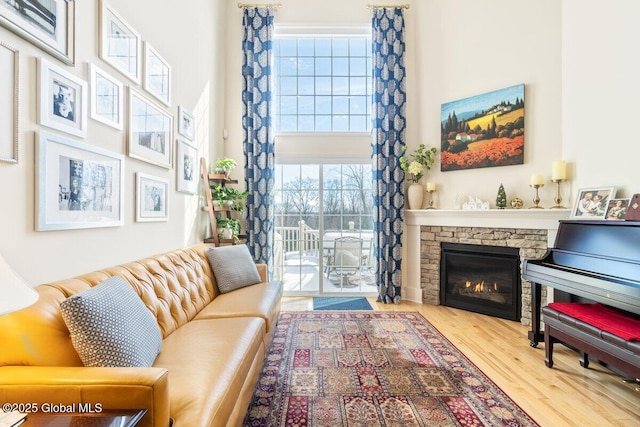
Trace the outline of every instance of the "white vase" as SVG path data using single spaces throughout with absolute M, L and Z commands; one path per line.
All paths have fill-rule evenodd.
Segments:
M 418 183 L 413 183 L 408 187 L 407 194 L 407 200 L 409 205 L 409 209 L 421 209 L 422 207 L 424 196 L 424 189 L 422 185 Z

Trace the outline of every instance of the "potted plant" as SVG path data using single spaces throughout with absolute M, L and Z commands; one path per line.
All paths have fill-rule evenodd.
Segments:
M 236 162 L 232 159 L 225 157 L 217 160 L 216 161 L 215 173 L 224 174 L 228 179 L 230 172 L 237 166 Z
M 228 193 L 230 188 L 221 185 L 211 186 L 212 198 L 213 200 L 217 201 L 220 207 L 224 207 L 229 197 Z
M 225 207 L 225 206 L 237 211 L 241 211 L 244 207 L 243 200 L 247 197 L 249 193 L 247 191 L 241 192 L 234 188 L 221 185 L 211 187 L 212 199 L 216 201 L 220 207 Z
M 412 182 L 407 191 L 407 196 L 410 209 L 421 209 L 424 194 L 424 190 L 419 183 L 426 170 L 430 170 L 430 168 L 435 161 L 435 157 L 437 150 L 435 147 L 427 148 L 424 144 L 420 144 L 413 153 L 406 155 L 407 146 L 401 147 L 404 154 L 399 160 L 401 169 L 407 174 Z
M 238 219 L 230 218 L 217 218 L 217 223 L 218 237 L 224 239 L 233 239 L 237 241 L 239 240 L 240 227 L 240 223 Z

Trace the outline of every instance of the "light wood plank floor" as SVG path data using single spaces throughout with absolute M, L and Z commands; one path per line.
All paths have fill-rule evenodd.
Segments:
M 374 310 L 399 311 L 418 311 L 459 349 L 539 424 L 544 427 L 575 426 L 640 426 L 640 386 L 623 382 L 621 377 L 594 363 L 586 370 L 579 365 L 577 353 L 561 345 L 554 346 L 554 368 L 549 370 L 544 364 L 544 343 L 540 343 L 537 348 L 530 348 L 527 336 L 528 329 L 519 323 L 442 306 L 432 306 L 406 302 L 396 305 L 376 303 L 375 298 L 368 298 Z M 282 311 L 312 310 L 312 298 L 283 298 Z

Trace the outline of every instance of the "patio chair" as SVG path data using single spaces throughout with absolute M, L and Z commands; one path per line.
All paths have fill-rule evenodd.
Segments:
M 339 276 L 352 275 L 359 273 L 362 267 L 363 247 L 363 240 L 356 237 L 345 236 L 334 239 L 334 246 L 332 251 L 329 251 L 326 262 L 325 270 L 327 277 L 333 272 Z

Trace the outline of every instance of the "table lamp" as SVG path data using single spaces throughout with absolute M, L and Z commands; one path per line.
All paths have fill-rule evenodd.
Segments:
M 22 309 L 36 302 L 38 298 L 38 293 L 32 288 L 9 266 L 0 254 L 0 316 L 8 313 Z

